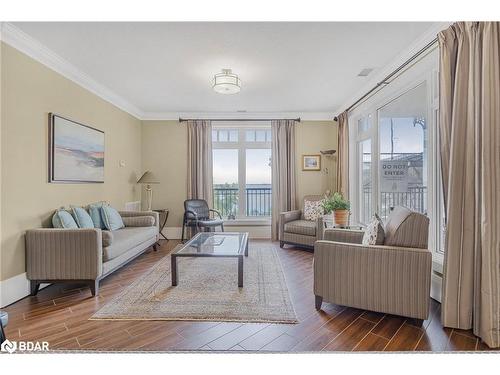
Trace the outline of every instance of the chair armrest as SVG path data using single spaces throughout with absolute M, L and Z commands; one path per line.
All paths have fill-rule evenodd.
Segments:
M 94 280 L 99 278 L 102 274 L 102 234 L 101 229 L 94 228 L 90 229 L 67 229 L 41 228 L 27 231 L 25 236 L 26 246 L 26 258 L 27 278 L 31 280 Z
M 194 216 L 194 219 L 191 220 L 198 220 L 198 214 L 195 212 L 191 210 L 185 210 L 184 215 L 184 219 L 187 219 L 187 214 L 190 214 Z
M 298 220 L 301 218 L 301 211 L 299 210 L 295 210 L 291 211 L 281 212 L 278 219 L 279 223 L 279 239 L 280 241 L 283 237 L 284 233 L 284 225 L 287 223 L 291 221 Z
M 323 216 L 320 215 L 317 219 L 316 222 L 316 240 L 322 240 L 324 236 L 324 229 Z
M 364 231 L 362 230 L 343 229 L 337 228 L 329 228 L 324 230 L 324 234 L 322 239 L 330 241 L 338 242 L 347 243 L 361 244 L 364 235 Z
M 291 211 L 281 212 L 279 216 L 283 223 L 284 224 L 291 221 L 298 220 L 301 218 L 301 210 L 293 210 Z
M 326 301 L 341 305 L 353 307 L 422 319 L 427 319 L 429 308 L 432 257 L 430 250 L 425 249 L 377 245 L 373 246 L 325 241 L 316 241 L 314 252 L 314 295 L 322 296 Z
M 222 219 L 222 217 L 219 211 L 214 209 L 209 209 L 209 211 L 214 213 L 218 215 L 219 219 L 223 220 Z

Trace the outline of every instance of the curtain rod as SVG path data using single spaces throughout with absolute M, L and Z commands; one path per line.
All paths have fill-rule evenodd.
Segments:
M 189 119 L 179 118 L 179 122 L 184 122 L 198 120 L 207 120 L 220 122 L 223 121 L 264 121 L 283 120 L 292 120 L 297 122 L 301 122 L 300 116 L 299 118 L 291 119 Z
M 390 84 L 389 80 L 402 70 L 421 55 L 431 47 L 438 41 L 437 37 L 434 39 L 408 59 L 389 74 L 383 79 L 379 82 L 371 89 L 346 109 L 347 113 L 354 108 L 366 98 L 371 95 L 374 91 L 378 89 L 382 86 Z M 334 116 L 334 121 L 338 120 L 338 116 Z

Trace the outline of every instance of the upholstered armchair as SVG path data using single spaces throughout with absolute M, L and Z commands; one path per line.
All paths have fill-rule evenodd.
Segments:
M 324 239 L 315 243 L 314 252 L 314 293 L 316 297 L 316 309 L 320 309 L 323 301 L 373 311 L 398 315 L 423 320 L 428 317 L 430 292 L 432 255 L 427 248 L 429 220 L 426 216 L 403 207 L 396 207 L 390 215 L 385 226 L 385 236 L 383 245 L 362 245 L 364 231 L 335 229 L 325 229 Z
M 285 244 L 295 245 L 307 248 L 313 249 L 315 241 L 320 240 L 323 234 L 323 218 L 322 214 L 315 220 L 306 220 L 304 213 L 304 208 L 307 201 L 319 203 L 324 197 L 321 195 L 310 195 L 304 197 L 302 210 L 296 210 L 284 212 L 281 213 L 279 219 L 279 235 L 280 247 L 283 248 Z

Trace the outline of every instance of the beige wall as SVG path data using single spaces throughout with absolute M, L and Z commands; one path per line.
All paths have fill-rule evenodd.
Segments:
M 137 176 L 141 171 L 141 122 L 72 82 L 2 42 L 1 99 L 1 255 L 0 281 L 25 272 L 24 249 L 24 231 L 47 223 L 54 209 L 64 205 L 81 205 L 100 200 L 106 200 L 118 208 L 122 208 L 127 201 L 137 200 L 140 196 L 140 191 L 135 183 Z M 48 112 L 54 112 L 105 131 L 105 184 L 47 184 Z M 126 163 L 124 167 L 119 166 L 120 159 Z
M 302 155 L 319 154 L 321 150 L 333 149 L 337 150 L 337 138 L 338 126 L 336 122 L 330 121 L 304 121 L 296 125 L 296 155 L 297 177 L 297 189 L 298 207 L 302 207 L 302 200 L 305 195 L 312 195 L 323 194 L 328 190 L 333 191 L 336 183 L 336 178 L 337 158 L 336 154 L 329 156 L 321 155 L 321 171 L 302 171 Z
M 181 124 L 177 121 L 143 121 L 142 132 L 142 161 L 143 169 L 152 171 L 158 178 L 161 184 L 153 185 L 153 209 L 158 208 L 168 208 L 170 211 L 167 227 L 179 227 L 182 225 L 183 207 L 183 203 L 187 196 L 187 128 L 185 124 Z
M 142 134 L 142 155 L 143 169 L 153 171 L 158 177 L 161 183 L 153 186 L 154 191 L 153 200 L 153 208 L 169 208 L 170 214 L 167 227 L 178 227 L 182 226 L 183 202 L 186 198 L 187 174 L 187 130 L 185 124 L 180 124 L 176 121 L 143 121 Z M 320 150 L 331 149 L 337 149 L 337 124 L 332 121 L 304 121 L 297 125 L 296 132 L 297 178 L 298 199 L 300 203 L 304 195 L 317 194 L 322 194 L 328 189 L 332 190 L 335 185 L 336 173 L 336 156 L 328 158 L 322 156 L 322 165 L 323 169 L 321 172 L 301 171 L 301 154 L 319 154 Z M 327 175 L 324 168 L 328 168 L 329 173 Z

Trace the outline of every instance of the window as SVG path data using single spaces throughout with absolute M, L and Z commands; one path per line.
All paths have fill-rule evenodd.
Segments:
M 239 124 L 223 123 L 214 123 L 212 132 L 213 154 L 213 205 L 215 209 L 219 210 L 225 219 L 232 220 L 237 219 L 262 218 L 269 217 L 271 213 L 271 132 L 270 123 Z

